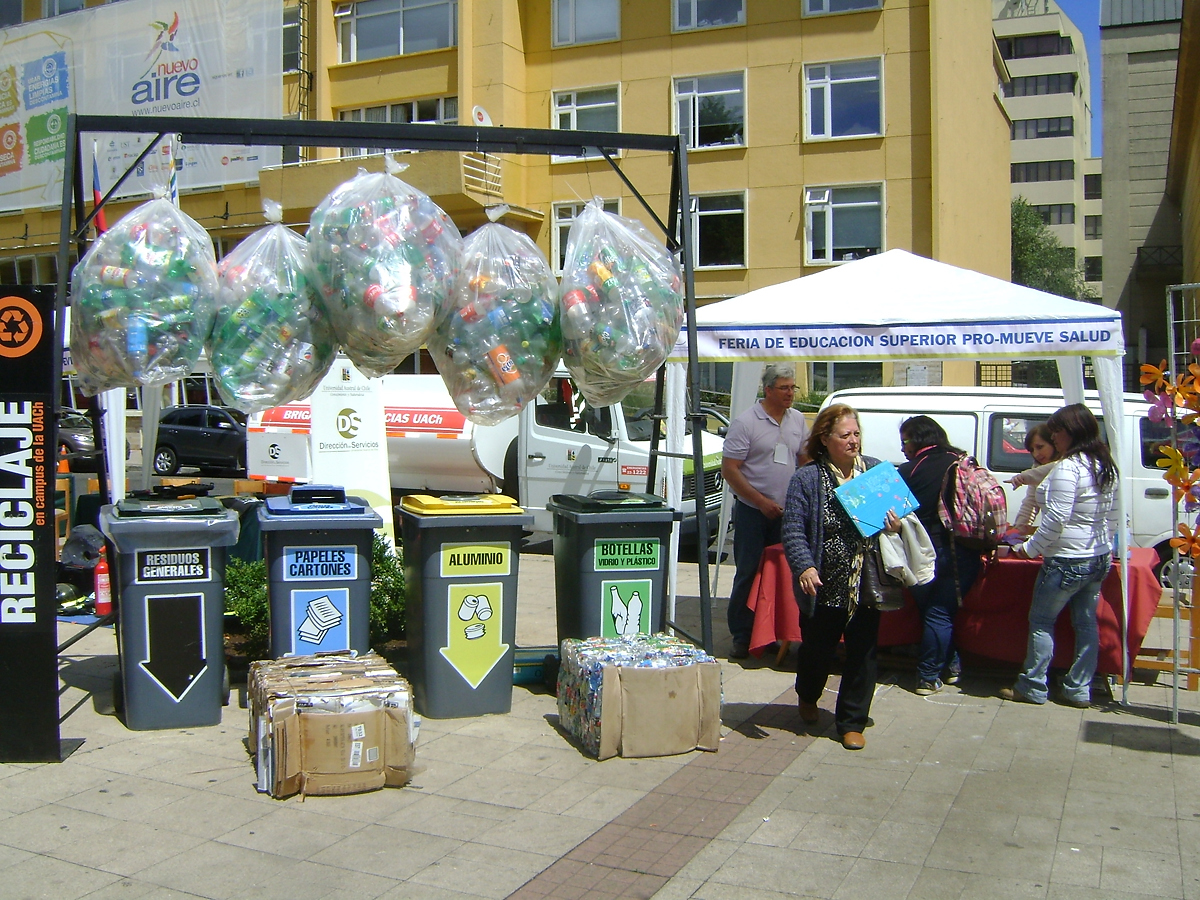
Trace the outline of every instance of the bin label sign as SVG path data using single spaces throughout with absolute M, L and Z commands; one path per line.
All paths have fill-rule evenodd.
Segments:
M 309 654 L 324 650 L 342 650 L 350 648 L 349 609 L 349 588 L 307 590 L 299 589 L 291 591 L 291 620 L 295 629 L 292 645 L 293 654 Z
M 601 581 L 601 623 L 602 637 L 608 638 L 629 637 L 650 632 L 652 581 L 646 580 Z
M 139 584 L 173 582 L 207 582 L 212 580 L 209 548 L 191 548 L 189 549 L 163 549 L 136 551 L 135 557 L 136 561 L 135 583 Z
M 207 669 L 207 651 L 203 626 L 205 607 L 205 599 L 203 594 L 145 595 L 145 658 L 139 662 L 139 667 L 176 703 L 181 702 Z
M 283 551 L 283 571 L 282 576 L 284 581 L 309 581 L 356 580 L 358 576 L 358 555 L 355 545 L 336 545 L 334 546 L 284 546 Z
M 440 577 L 503 576 L 511 575 L 511 546 L 509 541 L 495 541 L 497 542 L 447 543 L 441 544 L 440 559 Z
M 501 624 L 504 620 L 503 603 L 503 583 L 448 584 L 447 625 L 447 646 L 440 648 L 440 653 L 473 689 L 477 689 L 509 649 L 509 645 L 501 641 Z
M 594 543 L 594 571 L 657 570 L 660 565 L 660 542 L 657 538 L 619 539 L 597 538 Z

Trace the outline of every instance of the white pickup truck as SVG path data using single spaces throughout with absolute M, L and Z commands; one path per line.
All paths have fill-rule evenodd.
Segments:
M 393 494 L 501 492 L 513 497 L 534 516 L 534 531 L 553 532 L 552 514 L 544 507 L 552 495 L 618 489 L 645 492 L 648 472 L 653 381 L 641 386 L 622 404 L 592 409 L 573 391 L 569 377 L 564 369 L 554 375 L 546 389 L 516 416 L 492 426 L 475 425 L 457 411 L 439 375 L 389 375 L 383 379 L 390 476 Z M 250 478 L 306 481 L 309 404 L 301 402 L 270 409 L 251 417 L 248 429 L 247 461 Z M 720 474 L 722 438 L 706 431 L 702 436 L 704 451 L 704 491 L 713 532 L 722 489 Z M 684 533 L 695 530 L 695 480 L 691 460 L 684 460 Z M 656 492 L 665 496 L 665 457 L 660 457 Z M 691 450 L 690 434 L 685 443 L 685 453 Z

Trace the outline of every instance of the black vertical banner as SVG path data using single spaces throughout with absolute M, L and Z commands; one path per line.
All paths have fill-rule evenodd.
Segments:
M 0 286 L 0 762 L 60 760 L 59 733 L 55 533 L 54 524 L 56 368 L 55 364 L 54 287 Z

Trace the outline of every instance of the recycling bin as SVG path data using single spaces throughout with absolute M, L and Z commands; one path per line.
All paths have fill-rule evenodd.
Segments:
M 557 633 L 560 647 L 564 638 L 619 637 L 662 630 L 667 580 L 666 575 L 672 523 L 680 516 L 655 495 L 618 491 L 598 491 L 589 495 L 555 494 L 546 506 L 554 515 L 555 530 L 553 540 L 556 592 Z
M 219 725 L 228 690 L 223 631 L 226 548 L 236 542 L 239 531 L 238 516 L 211 497 L 171 500 L 124 500 L 100 508 L 100 528 L 116 549 L 119 670 L 114 689 L 114 702 L 129 729 L 143 730 Z
M 510 712 L 512 697 L 519 556 L 524 527 L 532 525 L 533 518 L 502 494 L 441 497 L 409 494 L 397 508 L 402 522 L 407 595 L 408 673 L 417 710 L 432 718 L 453 718 Z
M 363 654 L 370 650 L 370 599 L 373 534 L 382 524 L 382 519 L 362 497 L 346 496 L 343 487 L 328 485 L 297 485 L 286 495 L 268 497 L 258 511 L 258 523 L 264 538 L 270 614 L 270 651 L 272 658 L 351 649 Z

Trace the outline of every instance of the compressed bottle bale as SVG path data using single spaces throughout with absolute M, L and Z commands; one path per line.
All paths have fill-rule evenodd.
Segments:
M 220 396 L 226 404 L 249 413 L 309 397 L 332 365 L 337 349 L 328 315 L 308 275 L 307 241 L 281 223 L 282 209 L 278 203 L 266 200 L 264 207 L 269 224 L 244 240 L 217 265 L 220 279 L 219 303 L 208 348 L 210 362 Z
M 203 227 L 161 196 L 134 209 L 96 240 L 72 272 L 70 349 L 84 392 L 91 395 L 110 388 L 160 385 L 187 376 L 195 367 L 211 331 L 217 303 L 217 271 L 212 242 Z
M 450 218 L 426 195 L 394 175 L 405 168 L 386 155 L 387 172 L 372 174 L 364 170 L 329 194 L 313 212 L 307 235 L 311 270 L 332 323 L 335 338 L 358 368 L 372 378 L 389 373 L 406 357 L 418 349 L 432 334 L 438 314 L 446 308 L 461 259 L 462 238 Z
M 599 199 L 589 202 L 570 227 L 561 291 L 561 316 L 564 345 L 563 358 L 585 398 L 596 407 L 621 401 L 633 388 L 660 367 L 673 347 L 683 322 L 684 306 L 680 269 L 672 254 L 638 222 L 605 212 Z
M 430 351 L 458 410 L 476 424 L 494 424 L 516 414 L 546 387 L 561 355 L 562 345 L 558 314 L 558 284 L 545 257 L 529 237 L 495 222 L 508 208 L 502 206 L 487 211 L 492 220 L 465 239 L 462 264 L 449 307 L 438 321 L 435 335 L 429 342 Z

